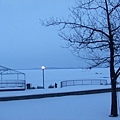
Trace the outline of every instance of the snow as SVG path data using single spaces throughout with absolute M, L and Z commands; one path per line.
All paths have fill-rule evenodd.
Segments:
M 71 96 L 65 97 L 47 98 L 31 100 L 14 101 L 4 102 L 0 102 L 0 109 L 1 113 L 0 118 L 2 120 L 43 120 L 118 120 L 120 119 L 120 115 L 116 118 L 111 118 L 109 117 L 110 111 L 110 93 L 105 93 L 103 94 L 87 95 Z
M 13 92 L 9 91 L 5 92 L 0 92 L 0 95 L 1 97 L 5 97 L 10 96 L 8 97 L 12 96 L 16 96 L 29 95 L 39 94 L 54 93 L 68 92 L 77 91 L 90 90 L 99 89 L 110 88 L 110 85 L 87 85 L 89 86 L 83 85 L 84 86 L 80 85 L 82 86 L 72 86 L 61 88 L 55 88 L 51 89 L 53 88 L 49 89 L 33 89 L 22 91 L 11 91 Z
M 0 102 L 0 113 L 1 111 L 0 119 L 3 120 L 28 120 L 26 119 L 33 120 L 80 120 L 78 119 L 85 120 L 116 120 L 120 119 L 120 116 L 116 117 L 118 118 L 113 118 L 109 117 L 110 111 L 111 97 L 110 93 L 103 93 L 99 94 L 83 95 L 59 97 L 47 98 L 38 99 L 26 100 L 10 101 L 4 102 Z M 64 69 L 58 70 L 45 70 L 45 89 L 34 89 L 22 91 L 2 92 L 0 92 L 0 97 L 12 96 L 31 95 L 35 94 L 54 93 L 64 92 L 77 91 L 88 90 L 99 89 L 110 88 L 110 85 L 88 85 L 70 86 L 61 88 L 60 86 L 60 82 L 65 80 L 92 79 L 107 79 L 107 82 L 110 83 L 109 74 L 109 69 L 105 69 L 101 68 L 103 69 L 84 70 L 78 69 L 72 69 L 68 70 Z M 26 75 L 26 79 L 27 83 L 31 83 L 35 87 L 39 85 L 42 86 L 42 73 L 39 69 L 34 71 L 25 71 Z M 49 89 L 48 87 L 50 84 L 54 84 L 55 82 L 58 83 L 58 88 Z M 118 105 L 120 109 L 119 101 L 120 97 L 119 93 L 118 92 Z M 119 77 L 118 81 L 118 83 L 120 79 Z

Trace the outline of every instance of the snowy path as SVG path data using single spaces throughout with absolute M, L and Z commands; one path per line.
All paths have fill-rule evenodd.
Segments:
M 110 85 L 82 85 L 78 86 L 71 86 L 60 88 L 46 89 L 33 89 L 22 91 L 14 91 L 10 92 L 12 91 L 0 92 L 0 97 L 4 97 L 15 96 L 19 96 L 28 95 L 41 94 L 56 93 L 68 92 L 79 91 L 92 90 L 99 89 L 103 89 L 110 88 Z

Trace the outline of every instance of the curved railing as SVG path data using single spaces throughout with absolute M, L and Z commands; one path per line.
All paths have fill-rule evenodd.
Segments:
M 107 80 L 103 79 L 86 79 L 82 80 L 70 80 L 62 81 L 61 83 L 61 87 L 71 86 L 84 85 L 107 85 Z

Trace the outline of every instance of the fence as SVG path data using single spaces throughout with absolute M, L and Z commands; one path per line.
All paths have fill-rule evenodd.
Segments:
M 103 79 L 88 79 L 84 80 L 70 80 L 62 81 L 61 83 L 61 87 L 71 86 L 84 85 L 107 85 L 107 80 Z
M 25 80 L 3 80 L 5 81 L 0 81 L 0 88 L 24 88 L 25 89 L 26 88 L 26 84 Z

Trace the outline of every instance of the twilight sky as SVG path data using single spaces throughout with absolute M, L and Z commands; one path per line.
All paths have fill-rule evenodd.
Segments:
M 48 19 L 53 16 L 56 17 L 62 17 L 67 18 L 67 17 L 70 12 L 67 8 L 74 5 L 74 0 L 0 0 L 0 42 L 1 40 L 0 49 L 0 56 L 1 54 L 0 65 L 1 65 L 12 68 L 38 68 L 42 66 L 43 65 L 50 67 L 79 67 L 84 66 L 82 62 L 77 60 L 68 49 L 63 48 L 60 46 L 65 46 L 65 41 L 62 40 L 58 35 L 57 27 L 44 27 L 40 24 L 40 20 L 38 19 L 43 19 L 47 18 Z

